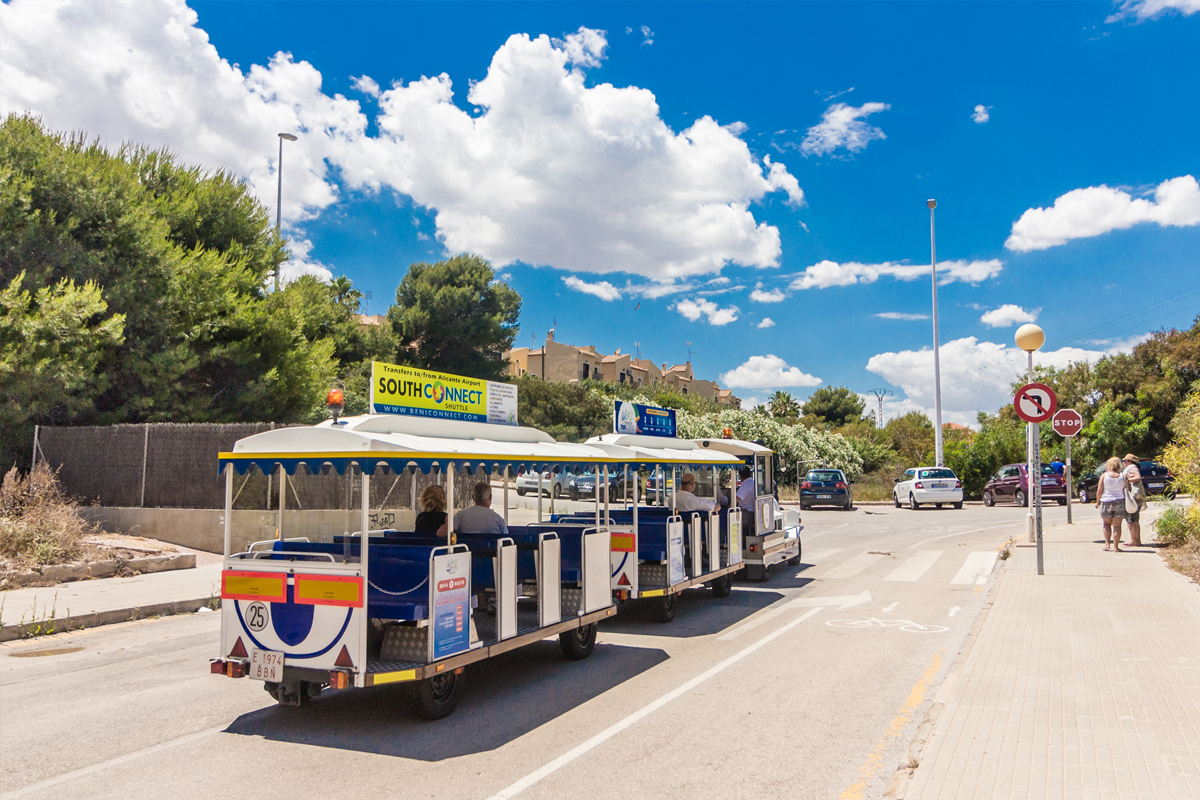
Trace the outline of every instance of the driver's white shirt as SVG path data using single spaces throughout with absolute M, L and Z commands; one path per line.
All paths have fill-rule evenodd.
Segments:
M 682 512 L 704 511 L 706 512 L 716 510 L 717 506 L 717 501 L 710 499 L 697 497 L 691 492 L 680 489 L 676 493 L 676 497 L 675 502 L 677 511 Z
M 738 506 L 745 511 L 755 512 L 755 497 L 756 499 L 754 478 L 750 477 L 743 481 L 737 492 Z

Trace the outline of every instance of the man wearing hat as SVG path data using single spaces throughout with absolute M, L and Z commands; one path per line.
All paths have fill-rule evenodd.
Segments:
M 1145 502 L 1145 495 L 1140 474 L 1138 457 L 1132 454 L 1127 454 L 1123 460 L 1125 467 L 1123 474 L 1138 501 L 1139 510 L 1127 516 L 1130 535 L 1130 546 L 1137 547 L 1143 546 L 1140 540 L 1140 511 Z

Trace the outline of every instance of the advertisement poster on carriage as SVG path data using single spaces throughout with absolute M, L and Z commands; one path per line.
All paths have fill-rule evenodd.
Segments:
M 613 431 L 619 434 L 632 434 L 675 438 L 677 434 L 675 410 L 642 405 L 617 399 L 614 403 L 614 416 Z
M 673 585 L 683 582 L 686 578 L 684 558 L 684 525 L 682 520 L 677 517 L 667 523 L 668 584 Z
M 430 588 L 430 609 L 429 660 L 435 661 L 470 649 L 470 554 L 463 552 L 436 555 L 433 559 L 433 573 Z
M 500 383 L 375 361 L 372 365 L 372 375 L 370 387 L 370 409 L 373 414 L 391 414 L 494 424 L 517 425 L 517 386 L 510 384 Z

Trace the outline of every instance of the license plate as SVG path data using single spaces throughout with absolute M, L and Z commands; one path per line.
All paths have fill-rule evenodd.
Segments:
M 281 682 L 283 674 L 284 654 L 278 652 L 258 649 L 251 649 L 251 663 L 249 677 L 270 682 Z
M 1050 479 L 1052 480 L 1043 480 L 1042 483 L 1043 486 L 1057 486 L 1057 481 Z
M 819 499 L 831 499 L 832 495 L 826 494 L 824 495 L 817 495 L 818 500 Z
M 1148 488 L 1155 489 L 1160 489 L 1164 487 L 1164 484 L 1148 484 Z
M 950 484 L 946 482 L 936 482 L 931 484 L 932 488 L 949 488 Z

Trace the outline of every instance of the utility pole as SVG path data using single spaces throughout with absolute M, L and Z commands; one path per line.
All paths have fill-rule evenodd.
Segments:
M 277 199 L 277 223 L 276 227 L 277 237 L 280 237 L 281 227 L 282 195 L 282 168 L 283 140 L 295 142 L 298 137 L 294 134 L 282 132 L 278 134 L 279 140 L 279 159 L 277 165 L 277 176 L 278 180 Z M 274 291 L 277 293 L 280 289 L 279 267 L 275 269 L 274 284 Z
M 882 389 L 873 389 L 869 391 L 877 397 L 878 404 L 877 427 L 882 429 L 884 426 L 883 415 L 883 408 L 884 396 L 893 395 L 892 390 Z
M 936 466 L 940 467 L 944 465 L 943 450 L 943 437 L 940 383 L 940 352 L 938 322 L 937 284 L 935 239 L 934 230 L 934 210 L 937 204 L 935 199 L 928 199 L 927 204 L 930 211 L 932 290 L 933 357 L 934 361 L 935 399 L 935 454 Z

